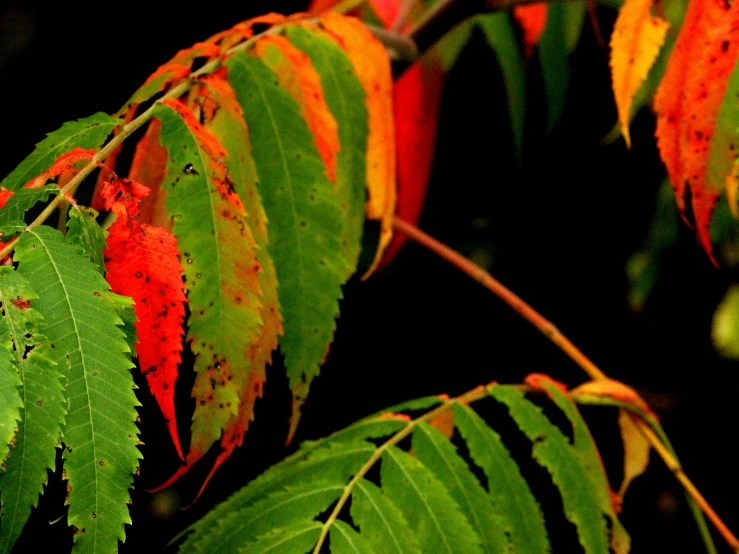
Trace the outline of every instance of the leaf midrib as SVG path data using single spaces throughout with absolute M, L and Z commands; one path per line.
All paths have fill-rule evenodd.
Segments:
M 426 510 L 430 515 L 435 526 L 445 545 L 448 552 L 452 553 L 453 551 L 450 546 L 445 533 L 442 529 L 433 511 L 426 500 L 426 498 L 416 484 L 413 476 L 408 473 L 402 463 L 399 462 L 392 448 L 385 452 L 392 458 L 396 465 L 402 472 L 405 476 L 408 482 L 411 484 L 417 495 L 422 502 Z
M 391 537 L 396 547 L 398 552 L 402 554 L 402 548 L 400 543 L 396 537 L 391 525 L 390 526 L 388 522 L 379 506 L 375 502 L 373 497 L 369 494 L 360 479 L 356 484 L 355 487 L 363 492 L 366 498 L 368 499 L 372 506 L 380 517 L 385 526 L 388 530 Z
M 479 518 L 478 512 L 473 501 L 470 497 L 467 489 L 461 481 L 459 472 L 457 472 L 451 460 L 447 458 L 445 453 L 440 449 L 428 429 L 421 425 L 416 428 L 428 437 L 429 442 L 439 457 L 444 463 L 450 472 L 463 496 L 465 501 L 469 508 L 469 512 L 472 514 L 479 530 L 484 530 L 485 528 Z
M 84 407 L 89 415 L 91 434 L 90 442 L 92 446 L 93 454 L 93 465 L 95 476 L 93 485 L 94 489 L 94 501 L 95 513 L 98 513 L 98 468 L 94 461 L 98 458 L 97 453 L 97 445 L 95 439 L 95 427 L 92 415 L 92 402 L 89 391 L 90 390 L 87 372 L 86 362 L 76 318 L 75 313 L 69 300 L 70 296 L 57 264 L 54 259 L 51 252 L 44 242 L 43 238 L 32 230 L 26 231 L 35 236 L 44 247 L 47 256 L 58 278 L 58 281 L 64 292 L 64 300 L 67 304 L 72 322 L 74 326 L 75 336 L 80 356 L 85 386 L 85 394 L 87 398 L 87 402 Z M 97 545 L 97 525 L 92 526 L 94 532 L 93 545 Z
M 261 80 L 257 78 L 248 66 L 242 62 L 241 65 L 249 72 L 256 87 L 259 93 L 268 115 L 268 120 L 274 132 L 275 139 L 277 143 L 284 174 L 287 182 L 285 198 L 287 196 L 290 207 L 289 215 L 292 223 L 290 227 L 293 233 L 295 248 L 298 254 L 295 264 L 299 266 L 299 270 L 295 272 L 300 285 L 299 290 L 306 290 L 305 281 L 304 254 L 300 237 L 300 233 L 297 232 L 296 216 L 297 212 L 293 191 L 293 182 L 292 175 L 287 164 L 285 150 L 274 116 L 271 105 L 267 99 Z M 300 294 L 292 301 L 299 306 L 299 310 L 295 310 L 301 323 L 300 328 L 307 328 L 304 315 L 306 312 L 305 295 Z

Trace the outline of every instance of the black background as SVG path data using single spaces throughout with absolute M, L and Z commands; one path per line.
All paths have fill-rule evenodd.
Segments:
M 690 476 L 732 528 L 739 529 L 734 497 L 739 483 L 731 450 L 737 413 L 737 365 L 717 357 L 709 343 L 710 317 L 733 275 L 713 269 L 688 228 L 682 228 L 679 249 L 667 259 L 656 291 L 642 314 L 631 313 L 626 302 L 625 262 L 643 241 L 663 171 L 653 140 L 654 118 L 642 111 L 633 125 L 634 148 L 628 153 L 622 141 L 603 147 L 599 142 L 616 121 L 606 55 L 598 46 L 588 25 L 571 62 L 571 86 L 564 116 L 552 134 L 543 134 L 544 96 L 531 59 L 525 156 L 521 166 L 515 165 L 500 73 L 481 36 L 476 35 L 448 78 L 444 92 L 434 173 L 421 227 L 458 250 L 486 263 L 495 275 L 550 319 L 607 373 L 638 388 L 653 403 Z M 365 283 L 354 280 L 347 285 L 334 345 L 308 400 L 296 440 L 321 437 L 389 404 L 432 393 L 459 394 L 485 381 L 519 382 L 530 372 L 545 372 L 573 386 L 585 380 L 580 370 L 504 304 L 461 273 L 412 244 L 388 268 Z M 0 109 L 2 113 L 0 175 L 6 175 L 45 134 L 67 121 L 100 111 L 115 112 L 146 77 L 177 51 L 239 21 L 269 10 L 291 12 L 305 7 L 303 2 L 233 3 L 186 8 L 184 4 L 150 5 L 146 10 L 84 2 L 47 4 L 5 1 L 0 9 Z M 190 501 L 205 474 L 208 459 L 172 490 L 152 496 L 144 490 L 166 479 L 178 465 L 156 406 L 145 390 L 139 391 L 144 461 L 133 492 L 132 519 L 121 552 L 156 551 L 192 520 L 292 450 L 283 446 L 290 403 L 279 361 L 268 373 L 268 386 L 245 444 L 222 468 L 195 507 L 182 513 L 177 507 Z M 646 476 L 636 481 L 626 498 L 623 520 L 633 539 L 633 552 L 700 551 L 700 543 L 676 482 L 656 456 Z M 18 551 L 36 551 L 52 543 L 62 552 L 70 548 L 71 534 L 64 524 L 63 485 L 56 475 L 18 544 Z M 586 409 L 613 480 L 620 478 L 620 448 L 614 412 Z M 563 519 L 556 535 L 562 551 L 571 551 L 573 534 Z M 606 37 L 615 14 L 598 11 Z M 177 389 L 187 410 L 187 377 Z M 718 536 L 719 550 L 729 552 Z

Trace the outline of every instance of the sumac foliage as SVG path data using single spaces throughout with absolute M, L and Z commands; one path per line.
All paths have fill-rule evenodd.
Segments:
M 431 174 L 444 80 L 471 37 L 481 35 L 499 62 L 514 157 L 524 157 L 530 81 L 543 85 L 547 133 L 555 128 L 566 106 L 569 55 L 576 47 L 589 10 L 598 37 L 594 2 L 538 3 L 452 21 L 443 37 L 393 78 L 392 60 L 438 15 L 432 3 L 371 0 L 351 6 L 327 0 L 313 2 L 307 12 L 286 16 L 273 13 L 247 20 L 183 50 L 158 68 L 114 115 L 100 113 L 61 125 L 0 182 L 0 462 L 0 550 L 11 551 L 54 470 L 66 485 L 65 521 L 74 530 L 74 552 L 116 552 L 131 521 L 127 506 L 141 455 L 133 370 L 140 373 L 161 413 L 171 440 L 172 473 L 159 488 L 203 474 L 200 492 L 245 439 L 266 386 L 267 370 L 279 350 L 292 400 L 292 413 L 283 430 L 286 443 L 293 439 L 312 385 L 332 347 L 344 284 L 354 277 L 365 279 L 392 261 L 406 240 L 393 234 L 395 217 L 417 224 Z M 489 384 L 452 399 L 444 395 L 419 399 L 370 416 L 322 440 L 308 442 L 189 527 L 175 540 L 183 552 L 553 552 L 552 518 L 538 497 L 543 480 L 581 550 L 590 553 L 630 551 L 631 539 L 618 517 L 626 489 L 645 469 L 655 440 L 675 473 L 682 471 L 655 415 L 633 389 L 600 376 L 574 389 L 537 373 L 520 385 Z M 735 214 L 737 196 L 739 5 L 716 0 L 689 0 L 668 8 L 648 0 L 625 0 L 610 39 L 610 64 L 619 124 L 630 146 L 629 121 L 640 107 L 654 103 L 657 143 L 680 210 L 716 265 L 727 256 L 714 256 L 710 222 L 722 194 Z M 624 448 L 623 480 L 613 492 L 596 444 L 577 404 L 616 406 Z M 721 306 L 715 335 L 720 346 L 732 356 L 737 304 L 735 293 Z M 192 412 L 188 435 L 175 393 L 191 381 Z M 649 244 L 634 281 L 656 266 Z M 691 503 L 708 549 L 713 547 L 700 511 Z M 481 416 L 492 411 L 506 416 L 501 430 Z M 336 4 L 354 15 L 332 13 Z

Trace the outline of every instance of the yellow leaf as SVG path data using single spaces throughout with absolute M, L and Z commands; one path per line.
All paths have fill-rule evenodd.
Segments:
M 630 148 L 629 119 L 632 100 L 655 61 L 665 38 L 669 25 L 667 21 L 659 17 L 653 17 L 650 13 L 652 0 L 626 0 L 619 12 L 611 38 L 611 48 L 610 63 L 613 89 L 617 108 L 619 121 L 626 144 Z
M 650 446 L 646 439 L 639 430 L 631 415 L 625 409 L 619 409 L 618 422 L 623 442 L 624 454 L 624 473 L 622 483 L 618 492 L 619 501 L 623 502 L 624 495 L 631 482 L 637 477 L 643 474 L 649 463 Z

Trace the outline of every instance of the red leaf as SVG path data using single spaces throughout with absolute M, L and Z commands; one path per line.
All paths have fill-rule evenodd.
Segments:
M 658 116 L 656 133 L 659 150 L 674 188 L 678 206 L 684 215 L 686 210 L 685 195 L 688 190 L 691 195 L 692 210 L 700 241 L 714 264 L 710 234 L 710 220 L 721 191 L 708 186 L 706 178 L 707 162 L 716 119 L 739 52 L 739 33 L 735 32 L 739 27 L 739 3 L 729 3 L 722 0 L 691 0 L 682 27 L 656 95 L 654 106 Z
M 63 174 L 67 173 L 67 182 L 72 174 L 76 173 L 75 164 L 81 161 L 91 161 L 95 152 L 93 149 L 86 150 L 78 147 L 58 157 L 51 167 L 36 177 L 25 184 L 23 188 L 36 188 L 44 186 L 48 180 L 58 177 Z
M 5 206 L 8 200 L 14 193 L 15 192 L 11 191 L 5 189 L 1 189 L 0 192 L 0 209 Z
M 136 316 L 138 320 L 135 324 L 138 338 L 137 354 L 140 368 L 163 414 L 178 455 L 184 460 L 178 436 L 174 403 L 174 389 L 181 359 L 185 297 L 183 289 L 182 270 L 175 238 L 165 229 L 141 223 L 131 218 L 138 214 L 140 201 L 148 192 L 147 187 L 126 179 L 117 179 L 105 184 L 102 194 L 108 208 L 119 216 L 110 228 L 105 252 L 106 276 L 113 292 L 134 298 Z
M 538 43 L 546 27 L 548 11 L 546 3 L 534 3 L 532 4 L 516 6 L 513 9 L 513 16 L 522 29 L 525 54 L 526 59 L 530 57 L 534 48 Z
M 167 171 L 168 150 L 160 144 L 161 121 L 152 118 L 145 134 L 136 145 L 129 173 L 129 179 L 143 185 L 149 189 L 150 193 L 141 199 L 138 221 L 155 225 L 171 231 L 172 221 L 168 216 L 164 203 L 166 190 L 160 189 Z
M 393 100 L 397 153 L 398 191 L 396 212 L 397 216 L 416 226 L 420 218 L 433 165 L 439 110 L 444 77 L 444 71 L 436 58 L 428 56 L 410 67 L 402 77 L 395 82 L 393 89 Z M 405 235 L 398 233 L 394 236 L 383 257 L 382 266 L 388 265 L 408 239 Z

